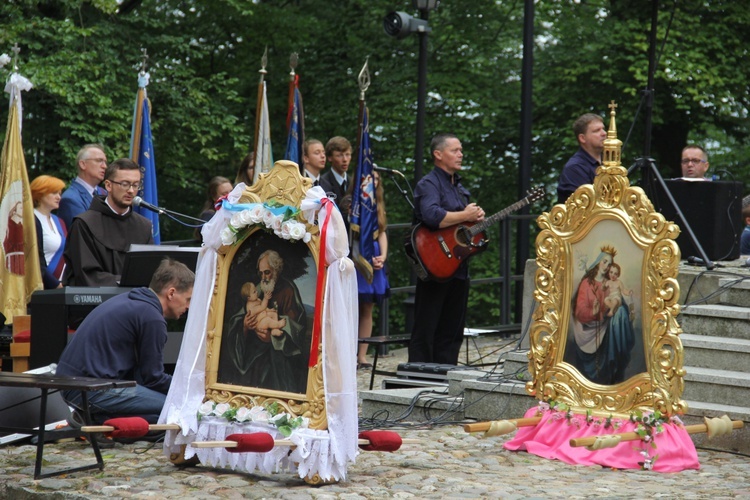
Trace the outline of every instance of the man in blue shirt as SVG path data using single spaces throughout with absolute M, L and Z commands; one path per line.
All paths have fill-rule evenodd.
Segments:
M 584 184 L 592 184 L 598 167 L 600 163 L 607 133 L 602 118 L 594 113 L 586 113 L 577 119 L 573 125 L 573 130 L 579 144 L 579 149 L 567 162 L 560 175 L 557 189 L 558 195 L 558 203 L 564 203 L 573 192 L 580 186 Z
M 89 209 L 94 196 L 107 194 L 99 185 L 104 179 L 107 162 L 107 158 L 102 145 L 98 144 L 87 144 L 81 148 L 77 155 L 78 176 L 70 184 L 68 188 L 63 192 L 57 213 L 58 217 L 64 221 L 68 230 L 72 227 L 72 222 L 75 216 Z
M 426 281 L 418 279 L 416 286 L 415 305 L 415 321 L 409 346 L 409 362 L 424 362 L 456 365 L 463 338 L 469 287 L 468 267 L 465 260 L 452 278 L 446 282 Z M 481 221 L 486 213 L 475 203 L 469 203 L 469 192 L 461 185 L 459 173 L 462 167 L 462 144 L 454 134 L 442 133 L 432 139 L 430 148 L 435 168 L 418 182 L 414 192 L 415 218 L 429 228 L 438 229 L 466 222 Z
M 163 350 L 167 340 L 167 319 L 178 319 L 186 312 L 190 304 L 195 274 L 185 265 L 166 257 L 155 272 L 148 288 L 142 287 L 116 296 L 99 305 L 86 317 L 61 355 L 56 371 L 56 375 L 92 377 L 103 379 L 136 380 L 137 386 L 130 388 L 93 392 L 89 396 L 90 409 L 93 420 L 100 422 L 115 417 L 139 416 L 151 423 L 157 423 L 172 379 L 164 370 Z M 72 406 L 81 407 L 81 391 L 65 391 L 62 396 Z

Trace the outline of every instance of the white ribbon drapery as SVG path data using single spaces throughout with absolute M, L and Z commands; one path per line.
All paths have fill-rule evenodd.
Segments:
M 315 187 L 308 190 L 300 207 L 309 224 L 317 219 L 321 225 L 331 211 L 326 233 L 326 262 L 319 262 L 319 272 L 327 272 L 324 309 L 315 313 L 322 314 L 323 367 L 328 430 L 296 429 L 290 438 L 297 446 L 290 455 L 285 447 L 277 447 L 267 453 L 231 453 L 224 449 L 186 448 L 185 459 L 197 455 L 202 463 L 249 472 L 271 473 L 295 469 L 301 478 L 318 474 L 324 481 L 345 479 L 348 464 L 353 463 L 358 453 L 357 441 L 358 425 L 356 383 L 356 357 L 358 317 L 357 287 L 354 266 L 348 256 L 348 243 L 343 218 L 333 203 L 328 203 L 323 188 Z M 220 234 L 233 214 L 227 210 L 218 210 L 214 216 L 202 229 L 204 245 L 199 258 L 193 295 L 182 344 L 173 379 L 159 423 L 178 423 L 182 431 L 168 431 L 163 448 L 167 456 L 180 451 L 181 445 L 188 445 L 194 441 L 219 440 L 232 433 L 267 432 L 277 438 L 281 437 L 273 426 L 256 423 L 232 423 L 220 418 L 196 418 L 205 395 L 206 328 L 217 265 L 217 251 L 222 245 Z M 227 202 L 237 203 L 246 186 L 240 183 L 228 196 Z

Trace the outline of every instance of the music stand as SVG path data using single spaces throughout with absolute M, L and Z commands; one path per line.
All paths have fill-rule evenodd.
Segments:
M 717 266 L 708 257 L 705 251 L 673 196 L 669 188 L 657 168 L 655 162 L 652 158 L 638 158 L 634 164 L 628 170 L 628 175 L 637 168 L 641 168 L 641 178 L 645 188 L 649 187 L 651 176 L 656 180 L 669 201 L 670 204 L 679 219 L 680 228 L 686 232 L 691 242 L 699 255 L 699 259 L 696 263 L 704 265 L 707 270 L 712 270 Z
M 125 287 L 136 287 L 149 286 L 152 277 L 164 257 L 169 257 L 184 264 L 195 273 L 200 247 L 186 247 L 151 245 L 131 245 L 130 250 L 126 253 L 119 285 Z

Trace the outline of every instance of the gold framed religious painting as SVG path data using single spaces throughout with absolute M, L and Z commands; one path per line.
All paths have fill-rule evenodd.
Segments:
M 207 329 L 206 398 L 216 403 L 226 402 L 235 407 L 266 406 L 274 403 L 290 415 L 310 418 L 310 428 L 324 428 L 326 424 L 321 359 L 313 366 L 309 366 L 311 351 L 320 349 L 320 345 L 313 345 L 313 326 L 316 316 L 322 313 L 316 305 L 316 286 L 318 278 L 318 227 L 304 222 L 298 208 L 310 181 L 301 177 L 295 163 L 280 161 L 270 173 L 264 175 L 251 187 L 246 189 L 237 206 L 243 207 L 247 224 L 230 219 L 230 235 L 235 241 L 220 248 L 218 254 L 216 284 L 209 313 Z
M 222 328 L 216 383 L 227 385 L 254 387 L 272 391 L 306 395 L 315 303 L 316 263 L 307 246 L 279 238 L 272 233 L 257 229 L 235 248 L 228 260 Z
M 680 399 L 684 388 L 683 353 L 676 316 L 679 312 L 679 286 L 676 279 L 680 255 L 675 239 L 680 229 L 656 211 L 642 189 L 631 186 L 620 160 L 621 143 L 617 138 L 613 106 L 603 159 L 593 184 L 579 187 L 570 199 L 537 218 L 541 230 L 537 238 L 537 265 L 534 296 L 539 305 L 534 313 L 529 354 L 531 378 L 526 391 L 542 400 L 564 403 L 574 409 L 626 415 L 636 410 L 660 411 L 664 414 L 684 413 L 685 403 Z

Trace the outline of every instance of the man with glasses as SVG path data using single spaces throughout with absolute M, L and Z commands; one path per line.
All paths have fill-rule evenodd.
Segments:
M 107 194 L 99 185 L 103 181 L 107 164 L 107 158 L 102 145 L 98 144 L 87 144 L 81 148 L 77 155 L 77 163 L 78 175 L 64 192 L 61 198 L 57 214 L 65 223 L 67 228 L 71 227 L 74 217 L 88 209 L 94 196 Z
M 705 177 L 709 164 L 707 160 L 707 154 L 703 148 L 694 144 L 689 144 L 683 148 L 681 158 L 682 178 L 693 179 L 712 180 L 709 178 Z
M 104 197 L 94 197 L 88 210 L 75 217 L 69 232 L 64 254 L 67 264 L 63 283 L 68 286 L 118 286 L 125 256 L 131 244 L 153 244 L 152 225 L 150 221 L 132 210 L 131 205 L 141 186 L 141 174 L 139 166 L 129 159 L 117 159 L 106 168 L 104 184 L 108 194 Z

